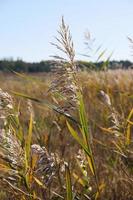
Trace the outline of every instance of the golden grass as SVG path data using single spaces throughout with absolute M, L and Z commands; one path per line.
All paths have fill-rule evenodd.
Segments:
M 1 199 L 12 199 L 36 199 L 40 200 L 51 199 L 65 199 L 69 200 L 78 199 L 106 199 L 111 200 L 115 199 L 120 200 L 124 199 L 131 200 L 133 196 L 132 186 L 133 180 L 133 141 L 132 137 L 133 125 L 133 74 L 132 70 L 123 71 L 121 70 L 107 71 L 107 65 L 102 72 L 77 72 L 77 68 L 75 62 L 75 51 L 70 31 L 63 18 L 58 32 L 59 36 L 55 38 L 57 42 L 52 44 L 65 55 L 54 57 L 59 60 L 55 74 L 28 75 L 21 74 L 11 75 L 1 75 L 0 84 L 2 89 L 0 91 L 0 117 L 1 121 L 0 136 L 0 196 Z M 6 89 L 9 93 L 5 93 Z
M 120 115 L 121 119 L 125 124 L 133 105 L 133 70 L 113 70 L 115 71 L 99 72 L 80 72 L 78 76 L 83 89 L 83 93 L 89 126 L 93 148 L 96 165 L 97 175 L 99 180 L 101 191 L 101 199 L 132 199 L 133 194 L 132 191 L 132 184 L 133 180 L 132 173 L 133 168 L 132 167 L 133 160 L 132 153 L 132 137 L 130 144 L 127 148 L 123 146 L 125 130 L 121 129 L 123 135 L 119 137 L 114 130 L 108 128 L 114 125 L 110 119 L 110 110 L 100 98 L 99 93 L 102 90 L 109 95 L 113 107 Z M 36 125 L 33 129 L 33 139 L 32 143 L 36 143 L 46 147 L 48 151 L 58 155 L 61 164 L 65 161 L 69 162 L 73 188 L 79 199 L 86 199 L 90 197 L 93 199 L 93 195 L 95 196 L 96 189 L 94 185 L 94 179 L 89 170 L 81 167 L 80 163 L 87 161 L 82 157 L 79 161 L 79 146 L 70 135 L 66 127 L 65 118 L 45 107 L 33 103 Z M 9 92 L 14 91 L 24 93 L 38 98 L 45 99 L 53 102 L 51 95 L 47 93 L 50 82 L 53 78 L 53 74 L 41 74 L 41 76 L 37 75 L 28 75 L 28 80 L 12 75 L 0 75 L 0 87 L 4 90 Z M 54 199 L 55 196 L 58 199 L 65 198 L 65 185 L 64 178 L 60 173 L 55 178 L 50 189 L 51 193 L 47 193 L 47 199 Z M 19 101 L 21 101 L 20 110 L 21 113 L 20 120 L 25 131 L 27 130 L 29 122 L 29 116 L 27 110 L 27 105 L 26 100 L 13 96 L 17 106 Z M 6 191 L 7 196 L 2 192 L 7 186 L 5 183 L 4 189 L 1 185 L 1 199 L 7 199 L 11 191 L 8 194 L 8 187 Z M 15 191 L 12 194 L 12 199 L 14 199 Z M 133 130 L 130 126 L 131 134 Z M 132 117 L 129 121 L 133 122 Z M 15 198 L 20 199 L 16 196 Z

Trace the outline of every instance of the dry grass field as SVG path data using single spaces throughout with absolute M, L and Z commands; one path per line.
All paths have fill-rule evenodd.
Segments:
M 78 79 L 82 89 L 89 128 L 91 146 L 95 162 L 97 178 L 100 190 L 98 194 L 94 176 L 91 172 L 86 156 L 80 144 L 73 138 L 68 129 L 66 123 L 66 117 L 57 112 L 45 105 L 33 101 L 29 106 L 29 100 L 13 94 L 15 91 L 38 99 L 45 100 L 54 104 L 58 104 L 49 91 L 50 83 L 54 78 L 54 74 L 28 75 L 20 76 L 8 74 L 0 74 L 0 87 L 4 92 L 8 92 L 12 96 L 15 109 L 19 109 L 19 118 L 24 140 L 28 137 L 29 129 L 30 113 L 32 113 L 32 134 L 31 145 L 36 144 L 47 149 L 49 160 L 44 163 L 44 174 L 54 171 L 49 184 L 42 182 L 40 178 L 42 175 L 35 173 L 35 177 L 31 173 L 29 179 L 29 186 L 14 174 L 18 170 L 12 165 L 10 166 L 8 162 L 2 159 L 0 166 L 1 175 L 0 195 L 0 200 L 13 199 L 70 199 L 70 190 L 67 198 L 67 191 L 72 186 L 72 194 L 74 199 L 128 199 L 132 199 L 133 195 L 132 185 L 133 181 L 133 173 L 132 130 L 133 118 L 132 119 L 133 96 L 133 70 L 113 70 L 115 71 L 97 72 L 78 72 Z M 14 147 L 10 146 L 8 150 L 15 155 L 10 156 L 18 156 L 16 151 L 19 144 L 14 144 Z M 65 169 L 66 163 L 69 163 L 69 170 L 71 186 L 67 185 L 68 176 Z M 70 124 L 78 131 L 75 123 L 69 119 Z M 78 114 L 72 111 L 75 119 L 78 119 Z M 34 164 L 36 157 L 32 161 Z M 5 151 L 1 150 L 2 154 Z M 15 127 L 17 132 L 17 127 Z M 15 159 L 20 159 L 20 157 Z M 48 178 L 46 174 L 46 179 Z

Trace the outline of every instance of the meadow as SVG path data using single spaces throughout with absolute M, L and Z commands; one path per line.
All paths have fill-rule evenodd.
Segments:
M 56 40 L 60 43 L 63 43 L 64 47 L 55 46 L 59 49 L 67 54 L 68 60 L 67 64 L 61 61 L 62 68 L 58 67 L 55 72 L 35 74 L 21 74 L 17 73 L 11 74 L 1 73 L 0 76 L 0 143 L 0 200 L 16 199 L 25 200 L 31 199 L 48 200 L 62 199 L 71 200 L 101 199 L 104 200 L 133 200 L 133 141 L 132 137 L 133 129 L 133 70 L 111 70 L 105 69 L 101 71 L 76 71 L 74 60 L 74 52 L 73 45 L 68 28 L 62 20 L 61 31 L 60 29 L 61 40 Z

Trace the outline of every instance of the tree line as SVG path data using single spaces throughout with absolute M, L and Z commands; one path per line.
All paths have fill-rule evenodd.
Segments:
M 22 60 L 15 60 L 17 61 L 12 60 L 8 60 L 4 59 L 5 60 L 0 60 L 0 71 L 7 72 L 15 71 L 18 72 L 36 73 L 39 72 L 51 72 L 54 68 L 58 66 L 58 62 L 52 60 L 48 60 L 39 62 L 26 62 Z M 96 70 L 111 69 L 125 69 L 132 68 L 133 70 L 133 63 L 127 60 L 123 61 L 123 60 L 119 61 L 115 61 L 101 62 L 96 63 L 84 61 L 77 61 L 76 64 L 79 70 Z

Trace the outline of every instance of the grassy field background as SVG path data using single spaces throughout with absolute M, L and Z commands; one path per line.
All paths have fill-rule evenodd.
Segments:
M 130 145 L 128 145 L 127 149 L 122 148 L 126 136 L 127 120 L 130 113 L 133 107 L 133 70 L 108 70 L 110 71 L 90 72 L 79 72 L 78 75 L 80 85 L 82 86 L 86 112 L 87 112 L 87 119 L 89 123 L 89 129 L 91 136 L 92 147 L 95 159 L 97 174 L 99 180 L 101 191 L 100 198 L 112 200 L 114 199 L 129 200 L 133 199 L 133 193 L 132 186 L 133 180 L 132 171 L 133 173 L 132 135 L 133 131 L 132 126 L 128 127 L 130 130 Z M 79 146 L 70 134 L 66 126 L 66 120 L 64 116 L 56 113 L 47 107 L 40 105 L 37 103 L 32 103 L 34 115 L 33 136 L 32 144 L 37 144 L 46 147 L 49 153 L 52 153 L 57 156 L 59 161 L 58 168 L 59 169 L 64 161 L 69 163 L 74 194 L 80 199 L 94 199 L 96 189 L 94 178 L 87 168 L 83 166 L 86 161 Z M 28 103 L 26 99 L 14 95 L 13 92 L 18 92 L 54 103 L 53 97 L 50 92 L 48 92 L 51 82 L 54 78 L 54 74 L 50 73 L 32 74 L 23 75 L 19 76 L 14 74 L 4 74 L 0 73 L 0 88 L 4 91 L 6 91 L 13 96 L 15 107 L 17 108 L 19 103 L 20 109 L 20 120 L 25 134 L 26 136 L 29 123 Z M 52 182 L 48 191 L 42 192 L 43 199 L 45 194 L 47 199 L 65 199 L 66 192 L 65 188 L 64 171 L 59 171 Z M 118 117 L 121 124 L 121 129 L 118 133 L 112 118 L 112 112 L 100 96 L 100 91 L 103 91 L 110 97 L 113 110 Z M 8 185 L 4 186 L 0 184 L 0 199 L 2 200 L 18 198 L 16 193 L 8 192 Z M 26 195 L 22 195 L 20 199 L 31 199 L 28 197 L 23 197 Z M 132 123 L 133 118 L 129 119 Z M 38 189 L 38 194 L 41 192 Z M 75 125 L 72 126 L 76 129 Z

